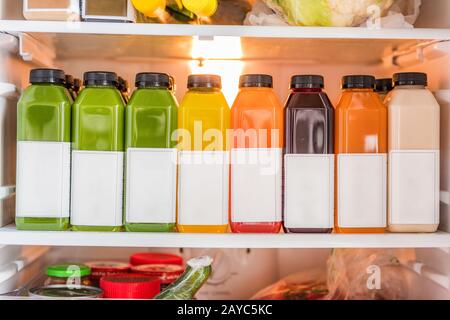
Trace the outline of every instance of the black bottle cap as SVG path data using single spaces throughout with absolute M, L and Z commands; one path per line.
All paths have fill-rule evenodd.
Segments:
M 391 78 L 383 78 L 381 79 L 376 79 L 375 90 L 377 92 L 388 92 L 392 90 L 393 88 L 393 82 Z
M 191 88 L 215 88 L 220 89 L 222 88 L 220 76 L 216 75 L 190 75 L 188 78 L 188 83 L 187 87 L 190 89 Z
M 393 79 L 394 86 L 403 85 L 420 85 L 427 86 L 428 83 L 427 78 L 427 74 L 423 73 L 413 72 L 408 72 L 406 73 L 398 73 L 394 74 Z
M 48 83 L 59 84 L 64 85 L 65 81 L 65 75 L 64 71 L 57 69 L 33 69 L 30 73 L 30 83 L 34 84 L 35 83 Z
M 375 77 L 368 75 L 347 75 L 349 76 L 344 76 L 342 79 L 342 88 L 345 89 L 374 89 L 375 85 Z
M 65 85 L 67 89 L 73 89 L 74 85 L 74 79 L 72 75 L 66 74 L 65 77 Z
M 117 74 L 113 72 L 97 71 L 90 71 L 92 72 L 88 72 L 84 73 L 84 85 L 87 86 L 113 86 L 117 87 L 118 85 L 118 79 Z
M 239 88 L 250 87 L 273 88 L 273 79 L 271 75 L 261 74 L 247 74 L 245 75 L 241 75 L 239 81 Z
M 171 83 L 170 76 L 164 73 L 158 73 L 147 72 L 143 73 L 138 73 L 136 76 L 135 84 L 137 88 L 165 88 L 169 89 L 171 87 Z
M 320 75 L 295 75 L 291 77 L 290 89 L 300 88 L 324 88 L 324 77 Z

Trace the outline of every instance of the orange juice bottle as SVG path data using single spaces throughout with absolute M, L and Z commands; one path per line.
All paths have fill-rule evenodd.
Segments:
M 191 75 L 188 79 L 188 91 L 184 97 L 179 108 L 178 125 L 179 155 L 178 190 L 178 208 L 177 227 L 179 232 L 222 233 L 226 232 L 228 228 L 228 222 L 229 154 L 227 144 L 227 131 L 230 126 L 230 109 L 221 90 L 221 80 L 219 76 L 213 75 Z
M 231 109 L 231 126 L 233 130 L 231 156 L 230 212 L 231 228 L 234 233 L 278 233 L 282 223 L 282 165 L 283 131 L 283 107 L 272 88 L 273 82 L 271 75 L 263 75 L 253 74 L 241 76 L 239 84 L 240 90 Z
M 336 127 L 335 140 L 335 152 L 337 156 L 336 177 L 335 231 L 339 233 L 383 233 L 386 226 L 386 205 L 387 155 L 387 110 L 378 95 L 374 92 L 375 78 L 371 76 L 363 75 L 359 76 L 345 76 L 342 80 L 343 91 L 336 109 L 335 118 Z

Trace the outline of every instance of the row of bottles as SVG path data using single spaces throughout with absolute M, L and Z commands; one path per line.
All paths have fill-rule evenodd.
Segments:
M 385 97 L 388 109 L 374 90 L 375 86 L 390 90 L 388 82 L 376 83 L 373 76 L 347 76 L 342 79 L 342 95 L 335 109 L 324 91 L 324 80 L 322 76 L 302 75 L 291 77 L 291 93 L 284 109 L 272 88 L 272 77 L 268 75 L 242 75 L 239 82 L 240 91 L 230 109 L 221 91 L 221 78 L 214 75 L 191 75 L 188 79 L 188 90 L 179 108 L 172 93 L 173 81 L 167 74 L 143 73 L 136 75 L 136 89 L 128 101 L 127 90 L 121 90 L 117 76 L 109 72 L 87 72 L 84 76 L 84 88 L 73 102 L 66 89 L 64 73 L 59 70 L 38 69 L 31 72 L 31 85 L 24 92 L 18 105 L 17 229 L 46 230 L 66 230 L 70 225 L 76 231 L 120 231 L 125 223 L 126 231 L 227 232 L 229 226 L 236 233 L 278 233 L 283 225 L 286 232 L 314 232 L 369 233 L 384 232 L 387 225 L 392 232 L 434 232 L 439 224 L 439 107 L 430 91 L 426 90 L 427 76 L 419 73 L 402 73 L 394 75 L 395 89 Z

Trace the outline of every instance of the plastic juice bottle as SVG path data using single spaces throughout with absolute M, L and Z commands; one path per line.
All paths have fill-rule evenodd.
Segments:
M 231 157 L 230 214 L 231 230 L 236 233 L 279 233 L 282 222 L 282 158 L 283 136 L 283 107 L 273 89 L 273 83 L 272 76 L 268 75 L 249 74 L 240 76 L 239 84 L 240 90 L 231 109 L 231 126 L 233 130 Z
M 71 105 L 72 101 L 69 94 L 64 86 L 65 76 L 63 71 L 51 69 L 36 69 L 31 71 L 30 78 L 31 85 L 24 91 L 18 103 L 17 148 L 16 223 L 17 228 L 21 230 L 66 230 L 69 226 L 70 192 L 70 175 Z
M 177 225 L 179 232 L 223 233 L 227 231 L 228 223 L 229 154 L 227 150 L 227 130 L 230 126 L 230 110 L 225 98 L 221 91 L 221 80 L 219 76 L 213 75 L 191 75 L 188 79 L 188 91 L 183 99 L 179 109 L 179 146 L 178 199 L 178 216 Z
M 154 73 L 141 73 L 136 76 L 136 85 L 137 89 L 132 96 L 126 110 L 126 144 L 127 156 L 126 177 L 125 226 L 127 231 L 168 232 L 175 231 L 176 223 L 177 157 L 176 141 L 172 139 L 178 124 L 178 106 L 175 98 L 169 90 L 170 80 L 168 74 Z
M 72 131 L 73 142 L 72 161 L 71 220 L 74 231 L 118 231 L 122 230 L 123 180 L 124 152 L 124 102 L 117 88 L 117 74 L 110 72 L 87 72 L 84 76 L 85 89 L 80 92 L 73 106 L 73 119 Z
M 324 80 L 322 76 L 316 75 L 298 75 L 291 78 L 291 92 L 287 101 L 285 111 L 285 144 L 284 167 L 284 228 L 286 232 L 299 233 L 328 233 L 332 231 L 334 223 L 334 109 L 327 95 L 323 90 L 324 86 Z
M 336 179 L 336 188 L 337 192 L 335 214 L 335 228 L 338 233 L 383 233 L 386 225 L 387 194 L 386 190 L 387 170 L 387 110 L 374 90 L 375 77 L 362 75 L 364 76 L 345 76 L 342 81 L 343 91 L 336 109 L 335 153 L 337 154 Z
M 389 130 L 388 134 L 389 142 L 389 180 L 388 220 L 389 232 L 435 232 L 439 224 L 439 194 L 440 186 L 439 182 L 440 162 L 439 152 L 440 148 L 440 107 L 432 93 L 427 88 L 427 75 L 422 73 L 400 73 L 395 75 L 393 80 L 395 87 L 386 100 L 388 107 Z
M 384 78 L 380 79 L 377 79 L 376 82 L 375 88 L 375 92 L 377 92 L 380 97 L 380 98 L 384 103 L 384 101 L 386 97 L 393 88 L 392 82 L 392 78 Z

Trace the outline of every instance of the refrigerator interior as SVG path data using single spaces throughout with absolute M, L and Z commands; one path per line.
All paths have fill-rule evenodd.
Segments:
M 260 290 L 286 276 L 300 271 L 325 270 L 332 248 L 410 248 L 412 255 L 410 267 L 417 276 L 408 278 L 408 299 L 450 299 L 450 0 L 423 0 L 419 19 L 414 30 L 400 30 L 336 29 L 330 28 L 294 30 L 273 27 L 239 30 L 229 27 L 215 29 L 208 26 L 170 26 L 152 27 L 118 24 L 56 23 L 22 21 L 21 1 L 2 0 L 0 4 L 0 99 L 0 180 L 1 184 L 0 233 L 0 294 L 16 293 L 40 280 L 43 268 L 50 263 L 60 261 L 127 260 L 130 254 L 139 251 L 160 251 L 178 253 L 187 258 L 207 252 L 216 258 L 216 272 L 199 294 L 199 299 L 248 299 Z M 430 86 L 441 104 L 441 175 L 440 230 L 437 234 L 425 235 L 404 234 L 396 235 L 287 235 L 256 236 L 222 235 L 190 235 L 60 234 L 45 232 L 19 232 L 14 229 L 15 129 L 15 104 L 22 89 L 28 85 L 28 72 L 35 67 L 57 67 L 79 78 L 88 70 L 113 70 L 133 85 L 135 73 L 146 71 L 164 72 L 173 75 L 176 80 L 176 96 L 180 101 L 186 91 L 187 75 L 193 73 L 215 73 L 222 76 L 225 95 L 230 105 L 237 92 L 238 75 L 245 73 L 265 73 L 273 75 L 275 90 L 282 101 L 288 96 L 288 80 L 292 74 L 322 74 L 325 78 L 325 89 L 335 105 L 340 93 L 340 78 L 347 74 L 371 74 L 377 77 L 388 77 L 398 71 L 414 71 L 427 72 Z

